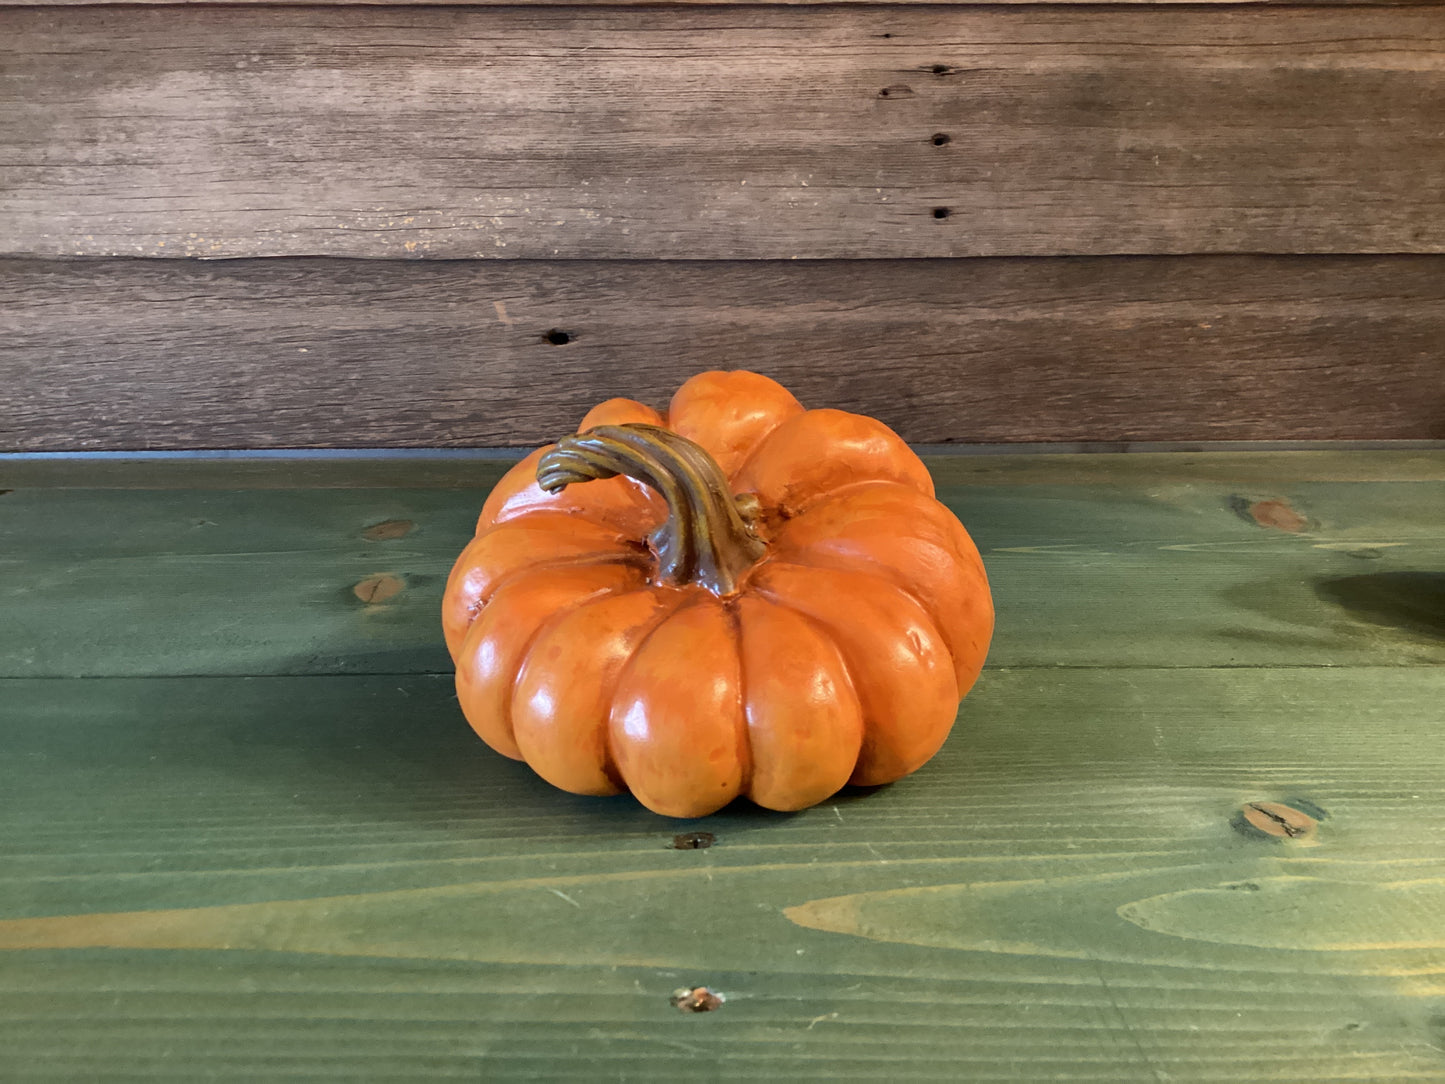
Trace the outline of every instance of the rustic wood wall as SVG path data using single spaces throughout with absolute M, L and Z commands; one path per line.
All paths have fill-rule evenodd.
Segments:
M 787 380 L 807 400 L 877 413 L 915 442 L 1445 437 L 1445 7 L 1323 4 L 665 5 L 32 5 L 0 0 L 0 450 L 532 444 L 568 429 L 591 401 L 618 393 L 659 401 L 698 368 L 752 366 Z

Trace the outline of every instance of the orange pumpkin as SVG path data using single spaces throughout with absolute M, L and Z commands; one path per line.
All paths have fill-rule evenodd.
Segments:
M 959 521 L 936 499 L 927 468 L 894 432 L 871 418 L 829 409 L 806 410 L 779 384 L 755 372 L 704 372 L 679 388 L 665 417 L 638 402 L 616 398 L 591 410 L 575 435 L 531 454 L 505 475 L 484 505 L 475 536 L 455 564 L 444 595 L 443 622 L 461 707 L 475 731 L 496 751 L 526 762 L 547 781 L 574 794 L 603 795 L 629 790 L 650 810 L 680 818 L 708 814 L 742 794 L 768 809 L 795 810 L 817 803 L 847 784 L 889 783 L 919 768 L 939 749 L 984 661 L 993 626 L 992 602 L 979 553 Z

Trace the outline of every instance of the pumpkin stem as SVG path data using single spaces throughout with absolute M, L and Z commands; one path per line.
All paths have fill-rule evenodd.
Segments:
M 742 515 L 720 467 L 701 446 L 665 428 L 643 424 L 601 426 L 563 438 L 538 463 L 537 482 L 546 492 L 557 492 L 570 484 L 625 475 L 652 487 L 668 502 L 668 519 L 650 538 L 658 560 L 658 581 L 672 585 L 697 584 L 720 596 L 737 592 L 739 578 L 764 554 L 766 546 L 754 533 Z

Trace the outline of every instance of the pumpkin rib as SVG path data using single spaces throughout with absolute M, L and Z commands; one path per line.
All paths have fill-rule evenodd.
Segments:
M 507 471 L 487 497 L 477 523 L 477 533 L 535 511 L 555 511 L 575 515 L 589 522 L 622 527 L 636 535 L 636 520 L 650 519 L 643 532 L 660 521 L 662 510 L 650 491 L 631 478 L 617 478 L 562 496 L 544 493 L 536 484 L 536 462 L 552 448 L 553 444 L 533 451 Z M 614 398 L 593 407 L 583 418 L 578 428 L 582 431 L 601 425 L 634 423 L 661 424 L 662 416 L 654 409 L 632 399 Z
M 866 482 L 840 490 L 784 524 L 773 539 L 773 554 L 780 560 L 810 567 L 871 572 L 903 590 L 929 614 L 948 646 L 954 662 L 961 695 L 965 695 L 980 673 L 993 631 L 993 606 L 983 562 L 968 532 L 946 506 L 907 487 L 887 482 Z M 812 539 L 797 538 L 809 527 L 816 533 Z M 859 497 L 868 499 L 868 505 L 859 508 Z M 850 534 L 860 523 L 864 529 Z M 869 537 L 876 530 L 882 537 Z
M 802 405 L 780 384 L 766 376 L 745 370 L 723 371 L 716 370 L 698 374 L 686 381 L 672 396 L 664 425 L 673 431 L 705 448 L 729 479 L 738 471 L 761 442 L 783 422 L 805 411 Z
M 855 769 L 863 738 L 862 707 L 845 660 L 825 627 L 805 613 L 759 596 L 743 596 L 737 600 L 740 634 L 741 687 L 753 769 L 744 794 L 758 805 L 780 811 L 796 811 L 826 799 L 845 785 Z
M 738 730 L 735 743 L 735 755 L 739 764 L 741 779 L 738 793 L 745 796 L 749 793 L 756 763 L 747 716 L 747 675 L 743 660 L 742 630 L 737 601 L 735 598 L 724 601 L 723 610 L 730 624 L 732 642 L 731 651 L 736 660 L 736 683 L 738 707 Z
M 605 425 L 618 425 L 638 423 L 653 425 L 665 425 L 664 417 L 659 411 L 636 400 L 622 397 L 617 397 L 598 404 L 590 409 L 578 425 L 578 432 Z
M 587 599 L 645 587 L 647 580 L 637 569 L 622 565 L 585 565 L 563 572 L 535 569 L 530 575 L 516 577 L 504 592 L 499 590 L 468 631 L 457 660 L 456 677 L 458 699 L 471 726 L 492 748 L 514 759 L 522 759 L 510 726 L 510 705 L 518 673 L 543 623 Z
M 899 583 L 890 577 L 870 572 L 870 567 L 885 567 L 882 561 L 870 561 L 861 557 L 851 560 L 839 558 L 832 562 L 822 560 L 808 561 L 806 552 L 793 552 L 787 563 L 822 571 L 836 571 L 869 575 L 889 584 L 902 596 L 910 600 L 927 614 L 947 646 L 955 667 L 960 697 L 966 694 L 978 676 L 978 669 L 971 664 L 975 657 L 981 662 L 990 638 L 983 638 L 983 650 L 969 649 L 969 645 L 954 642 L 935 612 L 937 608 L 931 601 L 905 584 Z
M 596 795 L 615 794 L 627 789 L 609 745 L 609 713 L 623 667 L 655 628 L 682 604 L 648 587 L 586 599 L 544 623 L 528 647 L 513 687 L 511 713 L 514 736 L 526 762 L 545 780 L 572 793 Z M 630 627 L 602 619 L 604 607 L 610 620 L 623 608 L 652 610 L 640 623 Z M 546 705 L 540 709 L 535 705 L 540 697 Z
M 650 565 L 646 557 L 642 555 L 623 554 L 609 555 L 594 553 L 540 560 L 521 568 L 513 569 L 494 581 L 491 590 L 480 600 L 475 610 L 476 616 L 480 616 L 487 602 L 502 588 L 517 578 L 542 570 L 558 571 L 588 565 L 626 565 L 634 567 L 643 572 L 649 571 Z
M 927 613 L 937 628 L 939 623 L 933 617 L 929 603 L 916 592 L 906 585 L 898 583 L 889 577 L 873 572 L 873 568 L 880 567 L 882 563 L 862 558 L 851 560 L 841 558 L 831 563 L 821 560 L 811 561 L 806 559 L 811 554 L 801 550 L 789 553 L 785 563 L 819 571 L 831 571 L 864 575 L 886 583 Z M 941 627 L 938 634 L 943 638 Z
M 959 700 L 953 661 L 942 636 L 926 610 L 888 580 L 865 572 L 822 569 L 776 561 L 761 566 L 753 584 L 762 595 L 815 618 L 823 624 L 841 653 L 863 708 L 865 729 L 859 760 L 849 781 L 863 786 L 895 781 L 920 767 L 942 746 L 956 718 Z
M 619 560 L 648 561 L 646 547 L 611 528 L 590 524 L 598 533 L 579 545 L 571 528 L 559 514 L 538 512 L 505 523 L 475 536 L 465 547 L 449 573 L 443 597 L 442 618 L 447 645 L 454 661 L 466 632 L 488 600 L 513 575 L 542 567 L 563 567 L 577 562 Z M 527 524 L 527 519 L 540 519 L 548 522 Z
M 491 597 L 507 585 L 520 578 L 540 571 L 559 572 L 591 565 L 596 566 L 612 565 L 632 567 L 645 574 L 649 567 L 645 559 L 626 556 L 603 557 L 579 556 L 539 562 L 510 572 L 495 583 L 486 600 L 480 600 L 472 610 L 472 618 L 467 628 L 481 618 Z
M 689 817 L 703 816 L 725 806 L 740 793 L 742 766 L 737 755 L 738 719 L 743 710 L 738 691 L 739 659 L 729 649 L 733 637 L 722 600 L 699 588 L 690 599 L 659 623 L 631 656 L 619 679 L 609 716 L 610 748 L 620 775 L 631 792 L 645 807 L 666 816 Z
M 866 739 L 868 723 L 853 666 L 845 654 L 839 648 L 839 653 L 843 663 L 843 674 L 847 682 L 847 687 L 854 700 L 858 702 L 862 720 L 863 734 L 860 744 L 853 757 L 853 764 L 850 768 L 848 777 L 844 782 L 844 786 L 851 780 L 856 771 L 858 760 L 862 753 L 862 741 Z M 787 602 L 770 596 L 765 592 L 759 590 L 758 595 L 773 604 L 787 609 L 799 617 L 825 640 L 837 646 L 831 627 L 808 612 L 791 605 Z
M 734 476 L 736 492 L 754 492 L 765 506 L 786 520 L 839 490 L 863 481 L 890 481 L 909 486 L 932 498 L 935 493 L 932 477 L 921 460 L 895 432 L 874 418 L 825 408 L 806 411 L 783 422 L 758 444 Z
M 662 522 L 666 512 L 664 504 L 644 487 L 623 476 L 594 482 L 584 487 L 559 494 L 550 494 L 541 489 L 536 480 L 536 463 L 557 445 L 550 444 L 533 452 L 510 469 L 496 485 L 486 499 L 476 525 L 477 535 L 532 513 L 551 512 L 569 515 L 586 522 L 619 530 L 634 537 L 641 537 Z
M 603 770 L 609 777 L 619 781 L 625 790 L 631 790 L 624 780 L 613 741 L 610 723 L 611 705 L 615 703 L 617 691 L 624 672 L 631 661 L 664 624 L 678 614 L 680 610 L 690 604 L 691 600 L 683 599 L 673 605 L 666 607 L 648 627 L 636 646 L 623 663 L 611 685 L 609 700 L 608 718 L 604 723 L 604 737 L 603 748 L 605 759 Z
M 609 708 L 609 715 L 605 733 L 603 747 L 606 759 L 606 770 L 609 775 L 617 778 L 625 789 L 631 792 L 631 786 L 624 776 L 619 763 L 611 721 L 612 707 L 616 702 L 617 689 L 620 684 L 623 675 L 633 659 L 642 651 L 656 634 L 664 622 L 672 618 L 694 600 L 682 599 L 677 606 L 672 608 L 647 630 L 635 646 L 613 685 Z

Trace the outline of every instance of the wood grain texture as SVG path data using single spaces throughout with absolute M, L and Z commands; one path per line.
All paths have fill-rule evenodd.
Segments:
M 1029 452 L 923 447 L 922 458 L 939 486 L 1014 485 L 1192 487 L 1271 491 L 1279 486 L 1305 482 L 1445 482 L 1445 441 L 1378 447 L 1331 441 L 1310 449 L 1239 446 L 1141 450 L 1035 447 Z M 238 490 L 461 489 L 488 492 L 509 466 L 524 456 L 525 450 L 309 453 L 305 458 L 284 453 L 52 453 L 0 455 L 0 489 Z
M 1440 176 L 1445 175 L 1444 8 L 995 7 L 393 8 L 180 7 L 0 9 L 0 233 L 6 253 L 27 255 L 798 258 L 1225 252 L 1441 252 L 1445 247 Z
M 1439 1081 L 1445 952 L 1437 942 L 1445 775 L 1437 712 L 1445 687 L 1439 668 L 1346 669 L 1019 671 L 986 674 L 943 753 L 913 778 L 787 816 L 738 805 L 697 823 L 657 819 L 627 799 L 568 798 L 480 745 L 459 717 L 444 677 L 0 681 L 0 849 L 0 1074 L 20 1079 L 471 1079 L 1093 1081 Z M 1292 801 L 1324 817 L 1313 847 L 1242 831 L 1237 810 L 1255 800 Z M 717 1012 L 688 1017 L 668 1005 L 674 988 L 705 983 L 726 995 Z M 712 831 L 711 849 L 673 850 L 674 832 Z
M 1445 438 L 1445 257 L 1213 257 L 707 263 L 703 262 L 93 261 L 0 262 L 0 450 L 230 447 L 536 445 L 568 431 L 593 403 L 620 394 L 663 405 L 687 376 L 709 368 L 754 368 L 780 379 L 806 402 L 874 414 L 915 443 L 1104 440 Z M 550 331 L 566 332 L 566 344 L 548 342 Z
M 1269 469 L 1241 469 L 1238 458 L 1109 456 L 1099 469 L 1069 475 L 1071 456 L 1000 465 L 985 485 L 969 483 L 969 463 L 931 459 L 943 499 L 969 528 L 985 557 L 999 616 L 989 667 L 1326 667 L 1360 665 L 1438 668 L 1445 659 L 1445 525 L 1445 452 L 1401 456 L 1353 452 L 1358 462 L 1381 456 L 1379 467 L 1349 467 L 1374 481 L 1311 481 L 1322 472 L 1318 455 L 1256 455 Z M 497 465 L 486 465 L 467 488 L 364 487 L 312 489 L 293 476 L 291 488 L 225 489 L 214 474 L 201 489 L 165 488 L 153 472 L 145 490 L 24 487 L 0 497 L 0 675 L 42 677 L 450 672 L 438 621 L 445 576 L 468 539 Z M 380 577 L 399 591 L 367 602 L 355 589 Z M 402 520 L 413 525 L 404 535 L 375 540 L 375 526 Z M 1415 480 L 1381 481 L 1391 471 Z
M 554 6 L 572 8 L 628 7 L 634 6 L 661 7 L 724 6 L 755 4 L 757 0 L 328 0 L 328 6 L 353 6 L 404 7 L 414 5 L 438 6 L 501 7 Z M 315 6 L 315 0 L 0 0 L 0 7 L 102 6 L 121 3 L 167 5 L 207 3 L 217 5 Z M 1254 6 L 1289 3 L 1294 0 L 1111 0 L 1115 4 L 1246 4 Z M 1366 6 L 1389 3 L 1400 6 L 1429 6 L 1439 0 L 1312 0 L 1312 6 Z M 785 6 L 857 5 L 878 6 L 880 0 L 769 0 L 770 4 Z M 1026 4 L 1041 3 L 1096 4 L 1098 0 L 990 0 L 990 4 Z M 937 0 L 888 0 L 889 5 L 937 4 Z
M 398 464 L 357 463 L 351 485 L 312 464 L 241 464 L 245 489 L 225 489 L 224 463 L 147 463 L 128 485 L 117 461 L 105 488 L 75 488 L 74 462 L 28 464 L 25 479 L 0 471 L 0 650 L 8 673 L 88 672 L 128 677 L 0 677 L 0 1077 L 30 1080 L 483 1079 L 1037 1081 L 1430 1081 L 1445 1075 L 1445 949 L 1437 922 L 1445 887 L 1445 753 L 1437 724 L 1445 693 L 1440 452 L 933 458 L 933 471 L 982 544 L 1000 608 L 998 648 L 940 755 L 909 779 L 785 816 L 740 803 L 695 823 L 654 817 L 630 799 L 565 796 L 479 743 L 459 715 L 448 674 L 378 672 L 426 662 L 436 639 L 436 582 L 500 464 L 482 461 L 473 491 L 452 464 L 414 463 L 418 487 L 399 485 Z M 1250 804 L 1292 809 L 1315 826 L 1300 838 L 1274 838 L 1248 826 Z M 673 991 L 701 983 L 725 995 L 716 1012 L 685 1016 L 670 1004 Z M 353 579 L 386 573 L 406 582 L 403 593 L 371 606 L 351 593 Z M 348 673 L 275 676 L 328 652 Z M 674 835 L 712 832 L 713 847 L 676 850 Z

